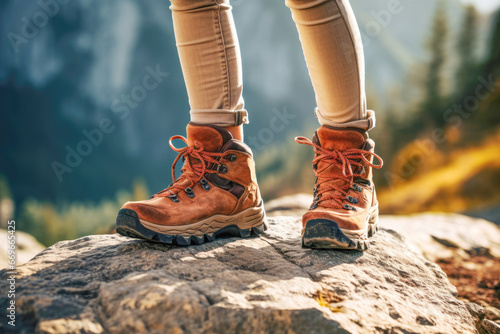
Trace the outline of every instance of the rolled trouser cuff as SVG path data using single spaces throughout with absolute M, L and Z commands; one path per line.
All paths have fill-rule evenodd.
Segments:
M 366 110 L 366 119 L 362 119 L 356 120 L 340 123 L 332 121 L 324 117 L 321 113 L 317 107 L 314 111 L 316 117 L 321 125 L 326 125 L 331 126 L 337 128 L 356 128 L 361 129 L 367 131 L 375 127 L 376 123 L 375 112 L 372 110 Z
M 238 126 L 242 124 L 249 124 L 248 113 L 245 109 L 239 110 L 232 110 L 210 109 L 197 109 L 190 111 L 191 121 L 200 124 L 207 124 L 219 126 L 223 127 Z

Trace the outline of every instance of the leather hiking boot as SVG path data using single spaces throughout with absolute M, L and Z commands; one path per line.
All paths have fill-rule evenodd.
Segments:
M 126 203 L 119 212 L 116 223 L 116 231 L 123 235 L 169 244 L 185 245 L 202 244 L 206 241 L 212 241 L 218 236 L 231 236 L 248 237 L 254 234 L 259 234 L 267 229 L 263 204 L 256 179 L 254 162 L 251 149 L 241 141 L 233 139 L 231 134 L 222 127 L 198 125 L 190 123 L 187 127 L 187 139 L 181 136 L 172 136 L 169 142 L 172 149 L 179 153 L 172 166 L 173 183 L 167 188 L 152 196 L 148 200 Z M 184 161 L 179 178 L 175 179 L 175 166 L 181 157 Z M 176 148 L 171 142 L 176 139 L 182 139 L 188 146 L 183 148 Z
M 302 247 L 367 250 L 368 246 L 368 240 L 378 229 L 378 204 L 372 179 L 372 168 L 381 168 L 383 164 L 382 159 L 374 153 L 374 142 L 369 138 L 367 133 L 361 130 L 349 129 L 336 129 L 326 126 L 321 126 L 316 132 L 312 142 L 308 139 L 303 137 L 296 137 L 296 142 L 314 147 L 315 156 L 312 162 L 316 180 L 314 191 L 314 199 L 309 211 L 305 213 L 302 219 Z M 379 160 L 379 165 L 373 165 L 373 157 Z

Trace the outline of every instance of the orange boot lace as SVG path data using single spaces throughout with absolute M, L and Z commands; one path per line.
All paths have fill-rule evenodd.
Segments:
M 198 141 L 194 141 L 193 146 L 178 148 L 173 145 L 172 140 L 179 139 L 188 144 L 187 139 L 179 135 L 169 138 L 169 146 L 178 154 L 172 165 L 172 184 L 165 189 L 150 197 L 169 197 L 173 202 L 178 202 L 177 193 L 183 190 L 191 197 L 195 197 L 191 188 L 199 181 L 206 190 L 210 189 L 204 176 L 206 173 L 218 173 L 224 166 L 219 164 L 218 158 L 223 157 L 225 153 L 221 153 L 205 151 L 202 143 Z M 185 163 L 182 169 L 182 173 L 176 180 L 175 173 L 175 168 L 177 163 L 182 156 Z M 189 183 L 180 182 L 187 179 Z
M 370 167 L 378 169 L 382 168 L 383 164 L 383 160 L 376 154 L 362 149 L 348 149 L 343 151 L 335 150 L 328 150 L 316 144 L 304 137 L 295 137 L 296 143 L 312 146 L 315 152 L 315 158 L 312 160 L 313 166 L 318 166 L 320 161 L 325 162 L 321 169 L 315 168 L 314 171 L 317 179 L 314 191 L 315 198 L 311 209 L 317 207 L 320 203 L 331 200 L 334 203 L 331 208 L 340 208 L 356 211 L 356 208 L 348 204 L 344 204 L 344 200 L 348 200 L 352 203 L 357 203 L 357 200 L 347 195 L 350 188 L 361 191 L 361 186 L 354 184 L 354 179 L 363 175 L 365 169 L 364 164 Z M 340 172 L 328 171 L 331 165 L 337 166 Z M 370 162 L 369 157 L 377 159 L 381 164 L 377 165 Z M 331 180 L 342 180 L 345 182 L 339 182 L 331 183 L 321 186 Z

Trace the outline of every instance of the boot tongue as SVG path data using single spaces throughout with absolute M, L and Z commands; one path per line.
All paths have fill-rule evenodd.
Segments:
M 341 152 L 350 149 L 360 149 L 366 140 L 364 135 L 360 132 L 356 130 L 338 130 L 330 128 L 326 126 L 322 126 L 316 131 L 313 142 L 330 151 L 337 150 Z M 328 166 L 330 164 L 325 161 L 320 161 L 318 164 L 318 169 L 322 170 L 323 168 L 327 168 L 326 172 L 331 173 L 342 173 L 342 169 L 334 165 Z
M 205 125 L 200 125 L 189 123 L 186 129 L 188 146 L 195 146 L 195 142 L 198 142 L 202 144 L 205 151 L 212 152 L 219 152 L 225 144 L 232 139 L 232 135 L 225 129 L 221 127 Z M 187 186 L 192 182 L 187 178 L 180 177 L 174 184 L 181 186 Z M 189 159 L 191 164 L 199 164 L 200 160 L 191 156 Z M 181 169 L 183 173 L 194 173 L 186 171 L 186 161 Z M 179 191 L 175 191 L 176 194 Z
M 316 134 L 313 140 L 317 144 L 326 149 L 331 151 L 335 150 L 344 151 L 348 149 L 357 149 L 361 148 L 366 139 L 364 135 L 360 132 L 356 130 L 348 130 L 344 129 L 340 130 L 333 129 L 326 126 L 321 126 L 316 132 Z
M 350 149 L 358 149 L 362 147 L 366 139 L 362 133 L 356 130 L 338 130 L 330 128 L 326 126 L 321 126 L 316 132 L 313 138 L 313 142 L 330 151 L 337 150 L 341 152 Z M 322 184 L 322 187 L 332 187 L 330 186 L 341 188 L 345 186 L 347 182 L 343 179 L 338 179 L 330 177 L 319 177 L 318 182 Z M 325 161 L 319 161 L 317 168 L 320 170 L 325 170 L 321 173 L 342 175 L 342 169 Z M 334 207 L 338 205 L 336 201 L 332 200 L 324 201 L 324 205 L 328 207 Z M 342 194 L 338 191 L 332 190 L 332 194 Z
M 216 152 L 220 150 L 228 141 L 232 139 L 232 135 L 225 129 L 221 127 L 204 125 L 196 125 L 189 123 L 186 128 L 188 144 L 190 146 L 194 146 L 196 141 L 200 142 L 203 146 L 206 151 L 212 152 Z

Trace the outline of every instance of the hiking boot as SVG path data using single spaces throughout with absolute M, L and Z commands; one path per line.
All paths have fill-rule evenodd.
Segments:
M 378 229 L 378 204 L 372 177 L 372 168 L 381 168 L 383 163 L 381 158 L 374 153 L 374 143 L 365 131 L 354 129 L 335 129 L 324 125 L 317 130 L 312 141 L 303 137 L 296 137 L 296 142 L 314 147 L 315 156 L 312 162 L 316 178 L 313 202 L 308 212 L 303 215 L 302 243 L 303 247 L 366 250 L 368 246 L 368 238 L 375 234 Z M 379 160 L 379 165 L 373 165 L 373 157 Z
M 181 136 L 172 136 L 169 142 L 172 149 L 179 153 L 172 166 L 172 177 L 174 181 L 169 187 L 152 196 L 148 200 L 126 203 L 119 212 L 116 223 L 116 231 L 123 235 L 169 244 L 185 245 L 196 244 L 212 241 L 218 236 L 233 236 L 246 237 L 261 233 L 267 228 L 264 209 L 256 179 L 254 162 L 251 150 L 246 144 L 233 138 L 229 132 L 222 127 L 191 124 L 187 125 L 187 139 Z M 184 162 L 179 178 L 175 179 L 175 166 L 181 157 Z M 176 148 L 171 142 L 176 139 L 182 139 L 188 146 L 183 148 Z

